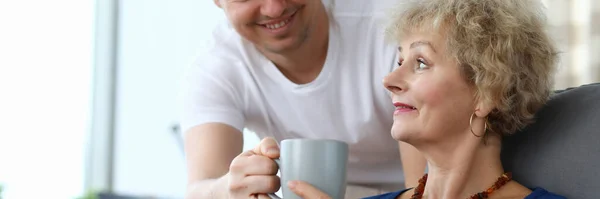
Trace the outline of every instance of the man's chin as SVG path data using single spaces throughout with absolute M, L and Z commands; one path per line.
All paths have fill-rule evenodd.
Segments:
M 275 38 L 271 37 L 272 38 L 265 38 L 264 42 L 262 46 L 264 49 L 270 52 L 275 53 L 288 53 L 298 49 L 299 48 L 307 41 L 307 38 L 306 33 L 302 34 L 298 34 L 302 32 L 294 32 L 296 33 L 291 33 L 284 36 L 279 37 Z
M 300 47 L 300 43 L 296 41 L 284 40 L 282 41 L 277 41 L 268 43 L 264 45 L 263 46 L 264 49 L 272 53 L 285 53 L 293 51 L 299 48 Z

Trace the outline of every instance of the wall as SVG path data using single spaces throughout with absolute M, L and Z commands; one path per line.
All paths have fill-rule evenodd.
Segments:
M 207 36 L 214 25 L 224 18 L 222 11 L 209 0 L 178 0 L 174 1 L 152 0 L 122 0 L 120 4 L 120 9 L 117 81 L 115 165 L 114 190 L 119 193 L 142 195 L 171 196 L 180 197 L 184 194 L 186 177 L 184 159 L 180 146 L 172 132 L 172 126 L 177 124 L 177 105 L 178 85 L 182 71 L 193 59 L 196 52 L 201 46 L 201 40 Z M 257 141 L 253 134 L 246 133 L 246 147 L 255 145 Z
M 20 0 L 18 1 L 0 1 L 0 184 L 3 188 L 1 198 L 11 199 L 46 198 L 75 198 L 83 192 L 84 176 L 84 148 L 90 117 L 94 39 L 94 0 L 58 0 L 54 1 L 36 0 Z
M 568 1 L 560 0 L 541 0 L 547 7 L 547 12 L 549 28 L 549 33 L 556 43 L 560 56 L 560 62 L 558 66 L 558 72 L 556 76 L 556 80 L 555 89 L 562 89 L 600 81 L 600 57 L 596 56 L 600 51 L 600 21 L 596 19 L 600 16 L 600 2 L 591 0 L 572 0 Z

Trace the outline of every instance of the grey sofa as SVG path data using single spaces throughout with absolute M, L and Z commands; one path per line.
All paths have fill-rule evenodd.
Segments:
M 600 83 L 596 83 L 568 89 L 555 92 L 546 106 L 536 114 L 536 122 L 530 125 L 523 130 L 511 136 L 506 136 L 503 141 L 502 152 L 502 160 L 506 171 L 512 171 L 515 180 L 531 188 L 536 187 L 541 187 L 569 198 L 600 198 Z

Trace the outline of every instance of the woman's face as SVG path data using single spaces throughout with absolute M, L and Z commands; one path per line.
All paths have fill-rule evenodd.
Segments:
M 423 142 L 435 142 L 443 140 L 455 140 L 464 136 L 455 136 L 469 131 L 469 117 L 475 111 L 474 96 L 474 89 L 469 86 L 461 73 L 456 61 L 448 55 L 444 36 L 431 31 L 408 34 L 401 43 L 399 49 L 399 66 L 384 78 L 384 85 L 391 93 L 391 97 L 396 109 L 393 115 L 394 121 L 391 134 L 395 139 L 413 144 Z

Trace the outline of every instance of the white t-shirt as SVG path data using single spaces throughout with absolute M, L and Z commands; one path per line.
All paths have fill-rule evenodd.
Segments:
M 384 41 L 383 32 L 380 22 L 371 12 L 341 10 L 337 4 L 330 27 L 329 46 L 326 60 L 322 71 L 314 81 L 307 84 L 299 85 L 288 80 L 276 67 L 273 63 L 256 50 L 252 44 L 241 37 L 229 24 L 225 23 L 215 29 L 208 48 L 187 71 L 183 96 L 183 112 L 181 124 L 183 132 L 194 126 L 210 122 L 218 122 L 230 125 L 241 131 L 246 128 L 254 132 L 261 138 L 268 136 L 281 140 L 292 138 L 319 138 L 340 140 L 349 143 L 348 183 L 402 183 L 404 178 L 401 166 L 398 144 L 390 135 L 394 107 L 382 82 L 383 77 L 389 73 L 396 63 L 396 47 Z

